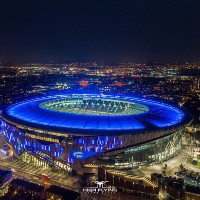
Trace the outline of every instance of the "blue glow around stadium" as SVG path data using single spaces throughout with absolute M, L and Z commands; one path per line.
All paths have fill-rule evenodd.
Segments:
M 69 96 L 67 95 L 60 95 L 50 96 L 42 98 L 38 98 L 26 101 L 10 106 L 6 111 L 7 116 L 11 118 L 11 121 L 16 120 L 20 124 L 21 124 L 33 127 L 36 125 L 39 126 L 41 125 L 47 127 L 62 128 L 66 129 L 66 132 L 72 129 L 81 130 L 119 130 L 123 131 L 130 130 L 134 131 L 143 130 L 148 130 L 153 127 L 153 129 L 166 128 L 177 125 L 181 123 L 184 117 L 184 113 L 180 110 L 176 108 L 166 104 L 158 102 L 140 98 L 126 97 L 107 95 L 86 94 L 82 94 L 81 95 L 85 97 L 97 97 L 106 98 L 129 101 L 142 104 L 148 107 L 149 111 L 145 113 L 132 115 L 116 115 L 112 116 L 100 115 L 80 114 L 59 112 L 58 112 L 41 108 L 39 104 L 46 101 L 61 98 Z M 80 94 L 76 94 L 72 94 L 72 96 L 76 96 Z

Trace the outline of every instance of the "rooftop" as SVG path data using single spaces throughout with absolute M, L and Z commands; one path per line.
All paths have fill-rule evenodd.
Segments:
M 76 134 L 100 135 L 119 134 L 135 133 L 141 131 L 167 129 L 183 124 L 186 115 L 179 109 L 169 105 L 159 102 L 152 101 L 147 99 L 129 97 L 113 96 L 108 95 L 104 96 L 94 95 L 79 95 L 73 94 L 64 96 L 63 95 L 46 97 L 42 98 L 34 99 L 16 104 L 9 107 L 3 113 L 3 119 L 12 123 L 43 130 Z M 85 101 L 84 105 L 76 103 L 71 108 L 67 99 L 91 99 L 90 106 Z M 104 104 L 99 105 L 97 102 L 94 106 L 94 99 L 99 100 L 107 105 L 106 110 L 100 107 L 104 105 Z M 112 109 L 118 107 L 115 113 Z M 51 108 L 46 108 L 50 105 Z M 82 106 L 84 106 L 89 106 L 86 108 Z M 57 103 L 53 105 L 56 101 Z
M 42 192 L 44 189 L 44 187 L 37 184 L 33 183 L 20 179 L 15 179 L 13 180 L 12 180 L 11 184 L 14 185 L 15 185 L 31 190 L 37 192 Z
M 62 196 L 64 200 L 67 199 L 77 199 L 80 195 L 80 193 L 70 190 L 69 190 L 65 188 L 60 187 L 55 185 L 51 185 L 46 191 L 46 193 L 51 193 L 56 194 Z

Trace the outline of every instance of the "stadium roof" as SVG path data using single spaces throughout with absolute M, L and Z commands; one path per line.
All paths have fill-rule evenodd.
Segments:
M 34 99 L 27 101 L 22 102 L 11 106 L 6 109 L 3 114 L 3 119 L 11 123 L 18 124 L 24 126 L 42 130 L 56 132 L 77 134 L 92 135 L 103 135 L 122 134 L 138 132 L 150 130 L 170 129 L 179 125 L 182 125 L 185 120 L 185 114 L 180 110 L 170 105 L 146 99 L 129 97 L 112 96 L 108 95 L 104 96 L 90 95 L 83 95 L 81 96 L 92 98 L 96 97 L 124 101 L 122 100 L 141 104 L 146 106 L 149 108 L 147 112 L 139 114 L 129 115 L 99 115 L 81 114 L 62 112 L 57 112 L 59 111 L 45 109 L 40 106 L 40 104 L 46 101 L 57 99 L 65 98 L 66 96 L 57 95 L 43 98 Z M 70 96 L 78 96 L 74 94 Z

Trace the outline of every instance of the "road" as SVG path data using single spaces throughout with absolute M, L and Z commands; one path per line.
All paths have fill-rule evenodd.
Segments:
M 5 160 L 2 162 L 0 162 L 0 168 L 11 169 L 13 172 L 14 177 L 19 178 L 33 182 L 38 184 L 45 185 L 50 185 L 52 184 L 62 186 L 68 188 L 68 189 L 77 190 L 78 187 L 77 182 L 79 178 L 80 177 L 72 177 L 65 175 L 64 174 L 49 170 L 45 170 L 41 168 L 38 168 L 32 165 L 24 163 L 24 162 L 19 159 L 15 158 L 14 160 L 8 161 L 10 160 Z M 43 173 L 49 176 L 50 178 L 50 180 L 43 180 L 37 176 L 41 173 Z

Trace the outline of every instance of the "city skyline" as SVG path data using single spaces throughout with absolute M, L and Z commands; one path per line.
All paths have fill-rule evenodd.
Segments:
M 90 200 L 94 199 L 109 200 L 144 200 L 148 199 L 163 200 L 173 199 L 188 200 L 199 200 L 200 194 L 200 25 L 200 1 L 196 0 L 157 0 L 153 1 L 145 0 L 103 0 L 99 1 L 91 0 L 58 0 L 36 0 L 32 1 L 18 0 L 1 0 L 0 5 L 0 190 L 0 200 Z

